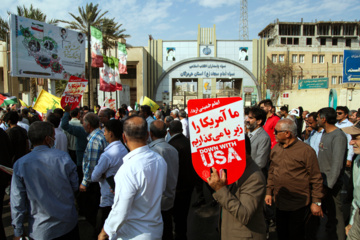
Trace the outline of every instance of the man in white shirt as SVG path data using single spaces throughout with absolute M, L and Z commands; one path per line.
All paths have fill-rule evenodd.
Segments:
M 155 120 L 152 116 L 152 114 L 150 106 L 146 105 L 141 105 L 143 106 L 140 106 L 139 116 L 143 117 L 146 121 L 147 122 L 149 138 L 148 137 L 147 143 L 149 143 L 151 142 L 150 131 L 150 124 Z
M 189 127 L 188 120 L 186 118 L 186 112 L 183 110 L 182 109 L 179 113 L 180 122 L 182 123 L 183 132 L 182 132 L 185 137 L 190 138 L 189 133 Z
M 305 128 L 304 142 L 311 146 L 315 151 L 317 156 L 318 156 L 319 148 L 319 146 L 324 130 L 325 129 L 320 126 L 318 126 L 317 119 L 317 112 L 313 112 L 308 115 L 308 125 L 306 129 Z
M 349 109 L 345 106 L 338 106 L 336 109 L 337 116 L 336 120 L 339 121 L 334 125 L 339 128 L 349 127 L 353 125 L 353 123 L 348 120 Z M 354 154 L 352 145 L 350 145 L 351 137 L 351 135 L 350 134 L 346 134 L 348 141 L 348 149 L 347 158 L 346 167 L 349 168 L 351 167 L 352 159 Z
M 99 160 L 92 173 L 91 178 L 91 182 L 99 182 L 101 191 L 100 207 L 98 211 L 98 215 L 96 225 L 96 231 L 98 235 L 103 227 L 105 221 L 109 214 L 111 210 L 111 206 L 113 205 L 114 194 L 110 191 L 110 186 L 107 181 L 107 178 L 112 177 L 116 174 L 118 170 L 123 163 L 123 158 L 128 152 L 127 150 L 120 140 L 122 136 L 121 135 L 123 131 L 122 123 L 118 120 L 110 120 L 105 123 L 104 132 L 104 136 L 106 140 L 109 144 L 101 155 Z
M 147 145 L 148 133 L 147 123 L 142 117 L 136 116 L 130 116 L 124 123 L 123 141 L 131 151 L 123 159 L 123 164 L 114 177 L 115 183 L 115 192 L 114 203 L 111 211 L 97 240 L 108 239 L 137 239 L 146 240 L 161 239 L 163 228 L 163 223 L 161 215 L 161 198 L 166 186 L 167 166 L 165 160 L 158 154 L 149 149 Z

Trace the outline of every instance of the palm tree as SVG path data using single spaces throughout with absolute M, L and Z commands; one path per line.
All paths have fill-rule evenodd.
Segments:
M 16 15 L 39 21 L 44 22 L 46 22 L 47 17 L 39 8 L 34 8 L 32 3 L 28 9 L 25 5 L 21 6 L 17 6 L 17 10 Z M 6 37 L 10 30 L 10 27 L 8 21 L 0 17 L 0 40 L 5 41 Z M 35 99 L 33 98 L 36 97 L 36 78 L 30 78 L 30 93 L 31 99 Z M 52 24 L 56 25 L 58 22 L 58 20 L 51 19 L 50 21 L 47 21 L 48 24 Z M 8 11 L 8 15 L 12 14 Z
M 127 30 L 125 29 L 121 29 L 122 25 L 123 24 L 118 24 L 113 20 L 115 19 L 103 18 L 103 23 L 99 28 L 103 35 L 103 47 L 104 55 L 106 55 L 106 51 L 110 48 L 115 47 L 116 49 L 117 45 L 117 41 L 122 38 L 124 39 L 130 37 L 130 35 L 123 33 Z
M 75 16 L 73 13 L 69 13 L 75 21 L 69 21 L 59 20 L 70 25 L 66 26 L 71 29 L 77 30 L 83 33 L 87 36 L 88 40 L 88 71 L 89 75 L 88 80 L 88 90 L 89 88 L 88 101 L 89 107 L 94 106 L 94 100 L 92 87 L 91 80 L 91 60 L 90 55 L 91 57 L 90 46 L 90 26 L 98 27 L 105 24 L 103 23 L 104 19 L 104 15 L 108 13 L 108 11 L 101 13 L 101 10 L 98 8 L 99 4 L 93 5 L 93 3 L 89 3 L 91 4 L 86 4 L 85 8 L 83 7 L 78 7 L 79 16 Z

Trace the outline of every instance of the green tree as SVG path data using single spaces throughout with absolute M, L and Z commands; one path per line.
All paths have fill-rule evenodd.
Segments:
M 68 28 L 72 29 L 77 30 L 83 33 L 87 36 L 89 43 L 90 35 L 90 25 L 98 28 L 104 24 L 104 15 L 108 13 L 108 11 L 102 12 L 99 8 L 99 4 L 93 5 L 93 3 L 89 3 L 91 4 L 86 4 L 85 8 L 83 7 L 78 7 L 79 16 L 77 16 L 72 13 L 69 13 L 74 20 L 75 21 L 68 21 L 60 20 L 60 21 L 68 24 Z M 89 79 L 88 85 L 89 93 L 88 95 L 90 107 L 94 105 L 93 87 L 92 86 L 90 76 Z M 88 70 L 91 74 L 90 68 L 91 68 L 90 64 L 91 60 L 90 47 L 88 47 Z
M 125 29 L 121 29 L 122 25 L 123 24 L 117 24 L 114 20 L 114 19 L 105 18 L 104 17 L 103 22 L 99 28 L 103 35 L 103 52 L 105 56 L 107 51 L 107 50 L 113 47 L 117 48 L 117 43 L 121 38 L 125 39 L 130 37 L 130 35 L 123 33 L 127 30 Z

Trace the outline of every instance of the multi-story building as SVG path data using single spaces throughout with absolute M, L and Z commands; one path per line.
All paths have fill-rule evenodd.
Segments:
M 258 34 L 260 38 L 267 40 L 267 55 L 269 62 L 286 66 L 291 70 L 280 83 L 279 89 L 280 93 L 276 103 L 277 106 L 288 104 L 290 108 L 301 106 L 311 111 L 333 104 L 333 106 L 340 105 L 345 105 L 352 109 L 358 109 L 360 100 L 360 90 L 359 84 L 343 84 L 343 72 L 344 50 L 359 50 L 360 22 L 336 21 L 294 22 L 280 22 L 278 20 L 268 25 Z M 300 89 L 299 84 L 299 80 L 306 79 L 314 79 L 309 82 L 324 81 L 326 77 L 327 84 L 327 88 L 313 88 L 305 89 Z

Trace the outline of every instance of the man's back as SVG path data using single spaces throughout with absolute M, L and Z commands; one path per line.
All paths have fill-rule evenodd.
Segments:
M 30 230 L 30 236 L 35 239 L 52 239 L 60 236 L 72 230 L 77 225 L 77 214 L 74 202 L 75 202 L 74 193 L 78 188 L 78 178 L 75 165 L 67 153 L 54 149 L 50 149 L 48 146 L 42 145 L 34 148 L 32 152 L 19 159 L 14 166 L 14 171 L 11 188 L 11 205 L 13 224 L 16 231 L 21 229 L 22 224 L 27 206 L 30 210 L 29 226 Z
M 269 160 L 269 157 L 271 149 L 271 141 L 269 136 L 261 126 L 256 132 L 250 139 L 251 143 L 251 156 L 254 161 L 259 167 L 261 169 L 265 168 Z M 251 134 L 250 132 L 249 135 Z
M 109 235 L 109 239 L 132 239 L 138 237 L 141 239 L 160 239 L 162 235 L 163 224 L 160 211 L 161 199 L 162 194 L 165 189 L 166 182 L 167 168 L 165 161 L 160 155 L 150 150 L 148 146 L 143 146 L 132 151 L 125 156 L 123 164 L 115 176 L 115 193 L 114 204 L 110 213 L 104 225 L 105 232 Z

